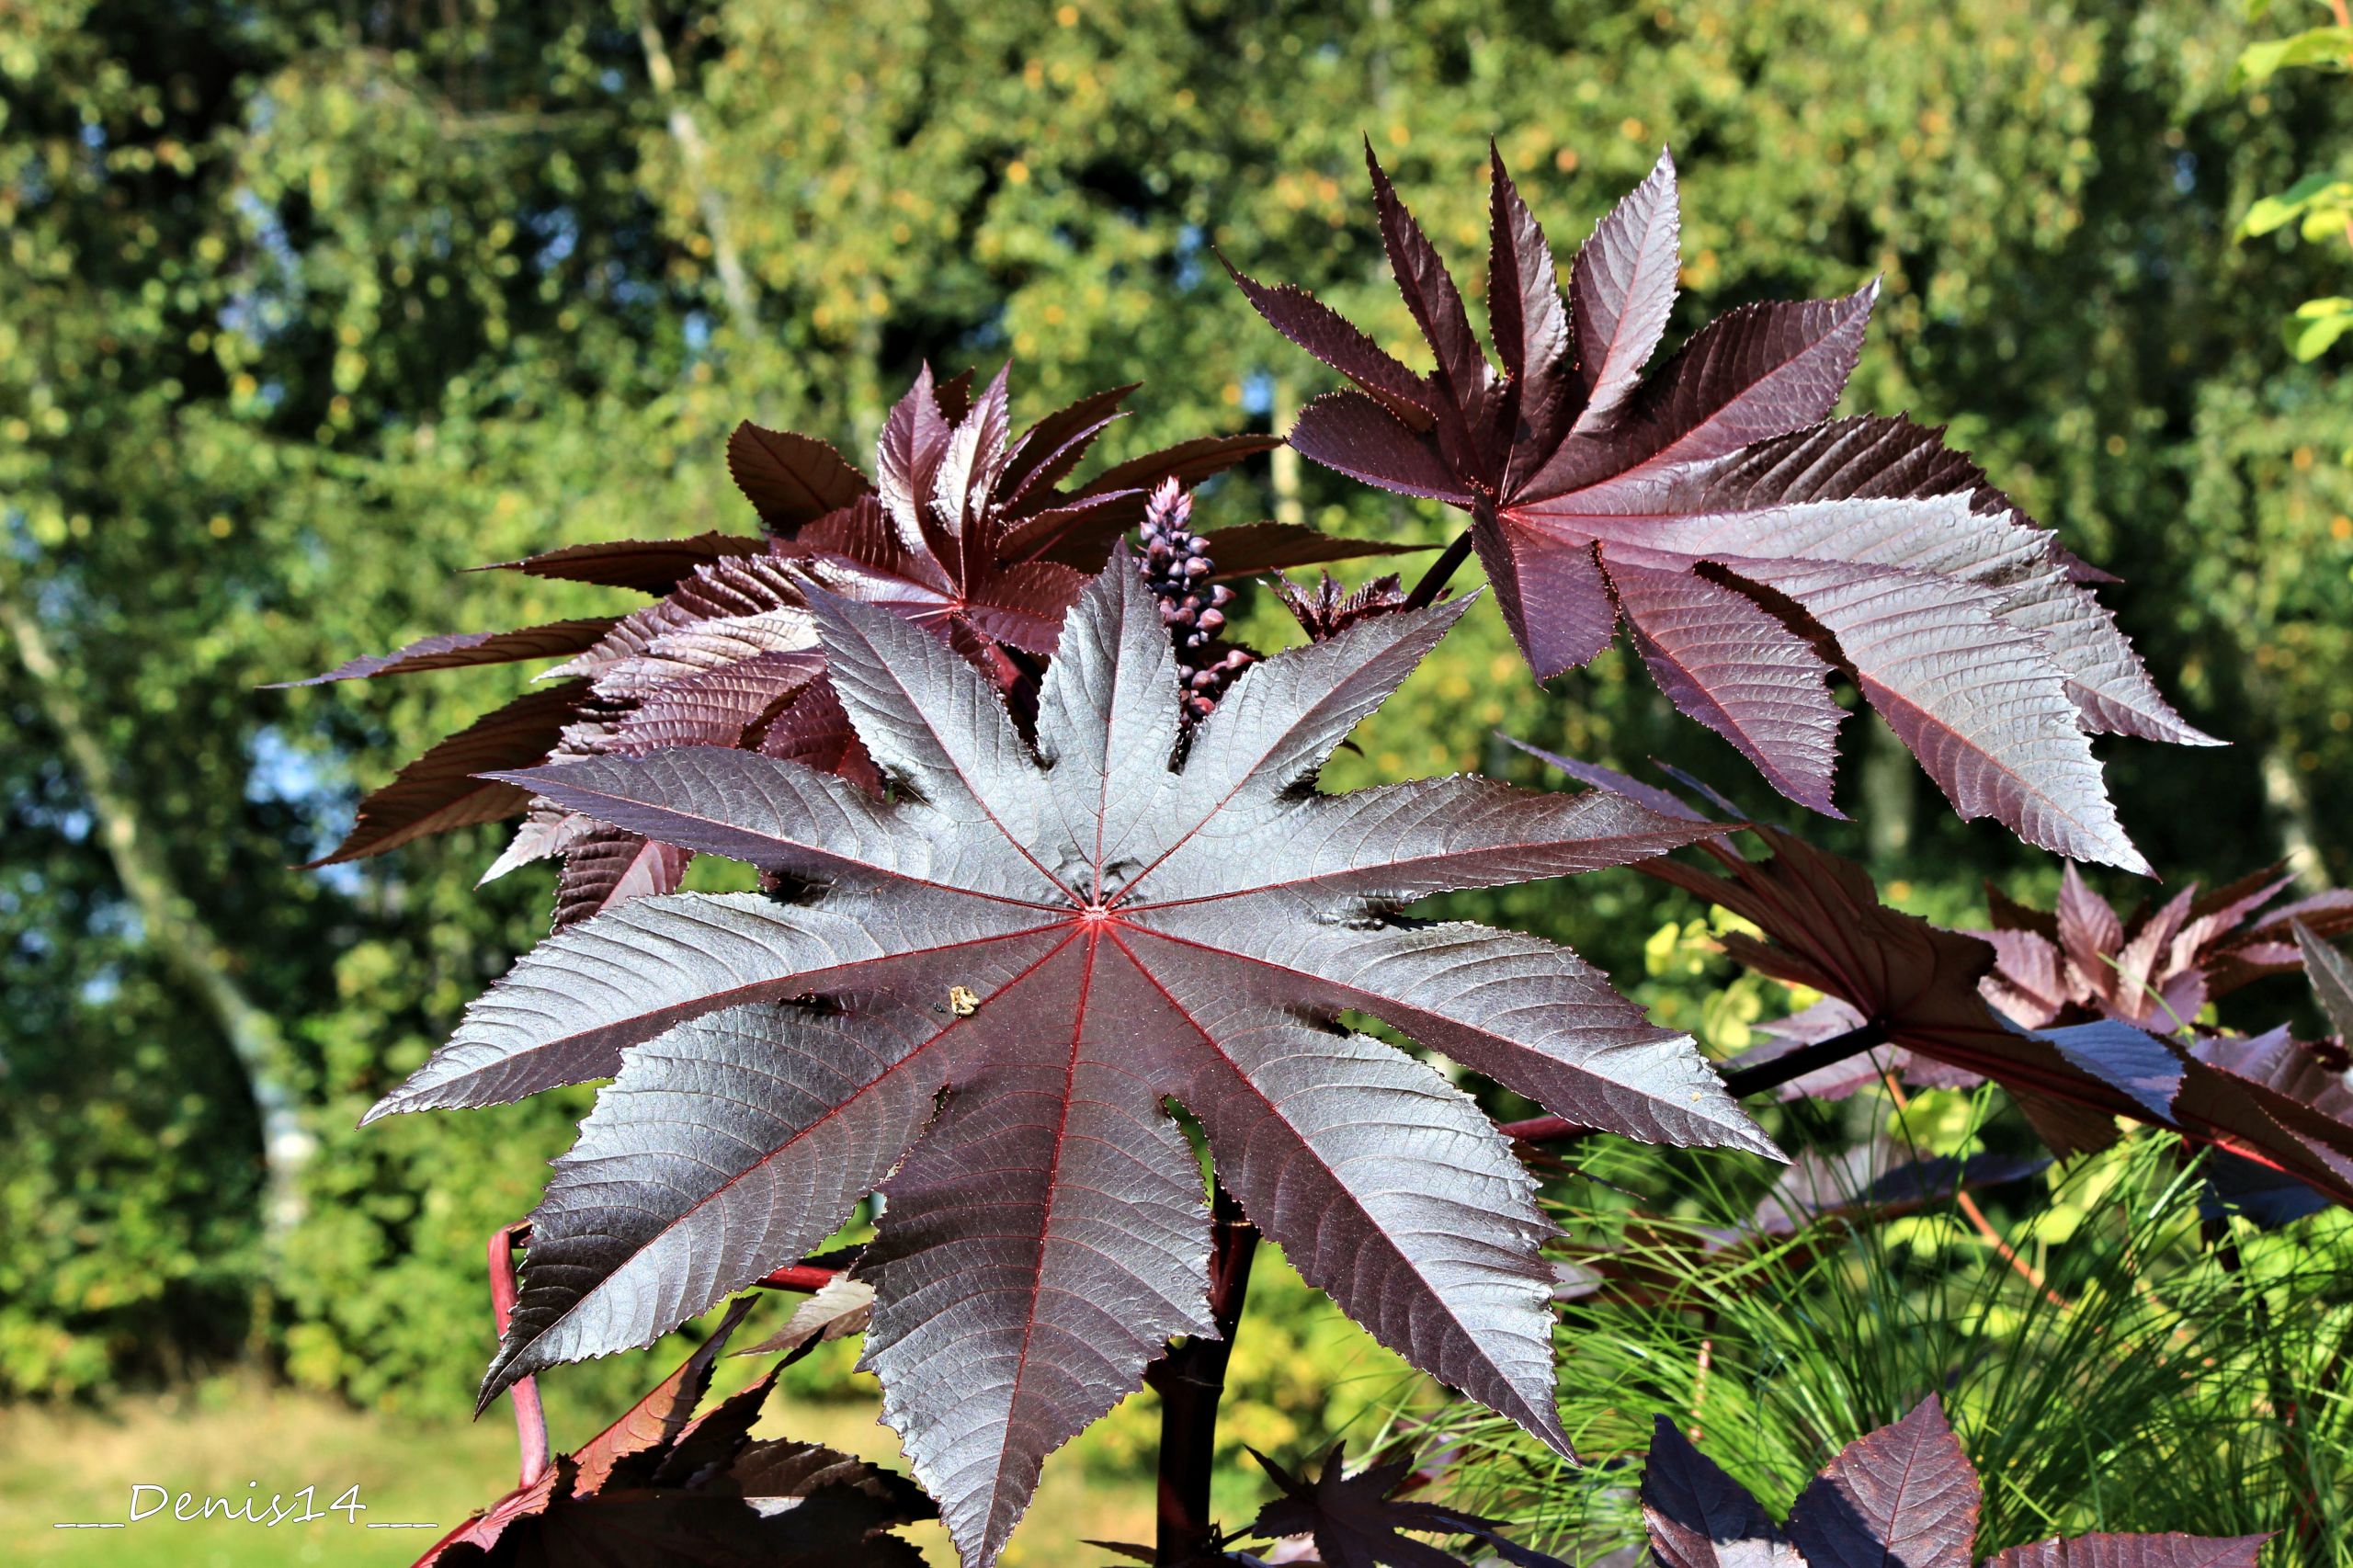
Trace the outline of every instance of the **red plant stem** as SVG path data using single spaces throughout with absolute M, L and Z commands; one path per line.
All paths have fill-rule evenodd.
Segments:
M 2036 1290 L 2052 1306 L 2063 1312 L 2073 1312 L 2074 1302 L 2049 1286 L 2043 1274 L 2018 1254 L 1993 1224 L 1971 1195 L 1964 1191 L 1956 1191 L 1956 1205 L 1980 1236 L 1988 1243 L 2009 1267 Z
M 533 1376 L 517 1380 L 508 1390 L 517 1426 L 519 1454 L 520 1486 L 528 1488 L 540 1480 L 550 1464 L 550 1440 L 542 1406 Z M 527 1224 L 500 1228 L 489 1240 L 487 1253 L 494 1324 L 503 1341 L 517 1297 L 512 1252 L 518 1240 L 529 1235 Z
M 817 1265 L 798 1264 L 781 1267 L 753 1282 L 755 1288 L 815 1292 L 839 1277 L 843 1270 Z
M 1745 1097 L 1787 1084 L 1813 1071 L 1850 1059 L 1888 1042 L 1887 1029 L 1877 1021 L 1868 1021 L 1850 1030 L 1799 1048 L 1755 1066 L 1722 1074 L 1724 1090 L 1734 1098 Z M 1544 1143 L 1574 1141 L 1592 1134 L 1596 1130 L 1555 1117 L 1546 1116 L 1500 1125 L 1499 1131 L 1522 1143 Z
M 1442 554 L 1434 561 L 1410 592 L 1404 603 L 1406 609 L 1422 608 L 1434 602 L 1454 573 L 1469 556 L 1472 548 L 1472 533 L 1467 529 L 1449 545 Z
M 1213 1195 L 1210 1304 L 1215 1335 L 1192 1335 L 1177 1343 L 1146 1372 L 1146 1380 L 1162 1399 L 1162 1426 L 1158 1458 L 1157 1538 L 1154 1561 L 1158 1568 L 1176 1568 L 1224 1561 L 1220 1535 L 1211 1515 L 1211 1494 L 1216 1447 L 1216 1420 L 1234 1335 L 1243 1310 L 1259 1233 L 1221 1183 Z

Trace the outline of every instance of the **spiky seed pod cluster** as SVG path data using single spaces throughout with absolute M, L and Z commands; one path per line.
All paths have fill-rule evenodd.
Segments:
M 1181 702 L 1188 725 L 1206 717 L 1233 681 L 1260 657 L 1250 650 L 1221 641 L 1234 590 L 1210 581 L 1213 567 L 1205 539 L 1188 528 L 1192 499 L 1173 478 L 1162 482 L 1149 497 L 1142 528 L 1142 552 L 1138 566 L 1158 602 L 1163 622 L 1171 631 L 1184 687 Z

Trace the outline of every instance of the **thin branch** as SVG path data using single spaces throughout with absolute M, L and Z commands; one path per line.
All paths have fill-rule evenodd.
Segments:
M 140 807 L 83 706 L 72 678 L 57 659 L 35 612 L 0 594 L 0 630 L 12 641 L 43 716 L 57 735 L 81 786 L 118 881 L 140 918 L 146 942 L 205 1008 L 235 1057 L 258 1117 L 267 1190 L 264 1205 L 265 1230 L 275 1244 L 302 1217 L 300 1172 L 316 1145 L 305 1129 L 289 1079 L 286 1046 L 275 1017 L 254 1002 L 233 979 L 234 959 L 176 881 L 162 850 L 163 835 L 142 819 Z
M 689 108 L 677 95 L 677 76 L 665 40 L 649 10 L 641 14 L 638 34 L 651 85 L 665 107 L 665 123 L 679 150 L 685 179 L 702 218 L 723 298 L 735 331 L 748 343 L 756 340 L 758 325 L 755 290 L 734 243 L 724 199 L 710 177 L 709 147 Z
M 527 1376 L 511 1384 L 508 1392 L 513 1404 L 520 1458 L 519 1486 L 528 1488 L 540 1480 L 549 1467 L 551 1449 L 545 1416 L 534 1377 Z M 489 1239 L 487 1253 L 494 1324 L 503 1342 L 517 1298 L 512 1249 L 529 1234 L 529 1226 L 520 1224 L 500 1228 Z
M 2006 1266 L 2035 1289 L 2050 1304 L 2063 1312 L 2074 1312 L 2075 1303 L 2050 1287 L 2043 1273 L 2019 1255 L 1986 1216 L 1967 1190 L 1956 1187 L 1956 1205 L 1981 1239 L 1987 1243 Z M 1892 1074 L 1885 1077 L 1886 1085 L 1899 1114 L 1908 1109 L 1909 1099 Z
M 846 1271 L 824 1266 L 803 1263 L 781 1267 L 753 1282 L 753 1287 L 814 1293 L 837 1278 Z
M 1467 529 L 1449 545 L 1443 553 L 1433 562 L 1408 595 L 1404 605 L 1405 608 L 1422 608 L 1434 602 L 1454 573 L 1472 553 L 1473 535 Z
M 1956 1205 L 1979 1234 L 1996 1253 L 2009 1267 L 2041 1294 L 2050 1304 L 2063 1312 L 2073 1312 L 2075 1303 L 2049 1286 L 2043 1274 L 2014 1249 L 1987 1218 L 1972 1198 L 1964 1190 L 1956 1193 Z
M 1876 1021 L 1868 1021 L 1847 1032 L 1800 1047 L 1770 1060 L 1721 1074 L 1726 1093 L 1737 1099 L 1782 1085 L 1818 1069 L 1843 1062 L 1889 1042 L 1886 1027 Z M 1555 1117 L 1546 1116 L 1500 1125 L 1499 1131 L 1522 1143 L 1548 1143 L 1572 1141 L 1591 1135 L 1596 1130 Z

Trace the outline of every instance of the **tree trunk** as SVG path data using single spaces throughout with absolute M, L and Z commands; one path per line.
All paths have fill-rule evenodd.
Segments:
M 233 977 L 233 957 L 176 885 L 158 839 L 140 820 L 138 809 L 85 715 L 72 682 L 57 662 L 34 615 L 13 599 L 0 597 L 0 628 L 14 644 L 41 711 L 61 739 L 67 759 L 82 783 L 99 836 L 125 893 L 140 915 L 147 943 L 177 979 L 201 1002 L 235 1057 L 259 1120 L 267 1181 L 264 1212 L 266 1232 L 275 1244 L 302 1216 L 300 1172 L 315 1148 L 289 1085 L 285 1044 L 275 1017 L 251 1001 Z
M 2286 865 L 2301 892 L 2310 895 L 2330 890 L 2330 881 L 2318 846 L 2312 799 L 2294 760 L 2282 744 L 2276 742 L 2263 751 L 2259 764 L 2265 798 L 2277 824 Z
M 702 218 L 724 301 L 736 334 L 747 345 L 756 341 L 758 324 L 756 292 L 733 241 L 724 199 L 710 179 L 709 149 L 689 108 L 677 95 L 677 76 L 660 31 L 649 13 L 642 15 L 637 29 L 652 87 L 665 106 L 666 126 L 678 149 L 687 187 Z

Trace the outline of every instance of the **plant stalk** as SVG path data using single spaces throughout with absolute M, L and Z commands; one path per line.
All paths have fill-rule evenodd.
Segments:
M 1221 1183 L 1213 1192 L 1210 1299 L 1214 1335 L 1189 1336 L 1176 1344 L 1145 1375 L 1162 1401 L 1162 1426 L 1158 1458 L 1158 1522 L 1154 1561 L 1159 1568 L 1184 1568 L 1222 1560 L 1222 1549 L 1210 1502 L 1216 1449 L 1216 1419 L 1233 1343 L 1244 1307 L 1258 1233 Z
M 1850 1030 L 1798 1048 L 1771 1060 L 1722 1074 L 1724 1089 L 1733 1098 L 1742 1098 L 1779 1086 L 1823 1067 L 1833 1065 L 1889 1042 L 1886 1026 L 1870 1019 Z M 1515 1141 L 1527 1143 L 1544 1143 L 1574 1141 L 1597 1131 L 1551 1115 L 1501 1125 L 1499 1131 Z
M 1425 608 L 1435 601 L 1454 573 L 1471 554 L 1472 547 L 1472 533 L 1467 529 L 1450 543 L 1438 559 L 1434 561 L 1410 592 L 1404 603 L 1404 608 L 1415 609 Z
M 544 1413 L 534 1378 L 527 1376 L 514 1382 L 508 1390 L 517 1426 L 519 1454 L 519 1485 L 528 1488 L 540 1480 L 549 1467 L 551 1449 Z M 488 1243 L 488 1265 L 495 1328 L 503 1342 L 517 1296 L 512 1250 L 519 1238 L 528 1236 L 529 1225 L 513 1225 L 494 1231 Z

